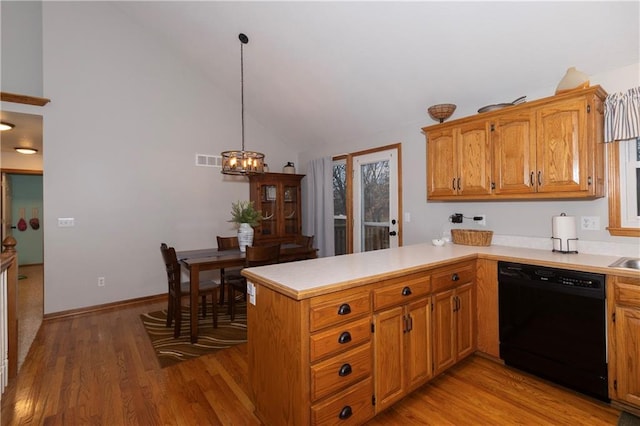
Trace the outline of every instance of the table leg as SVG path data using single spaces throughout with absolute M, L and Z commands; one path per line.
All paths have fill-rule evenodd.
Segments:
M 199 265 L 192 265 L 190 272 L 190 337 L 191 343 L 197 343 L 198 339 L 198 310 L 199 288 Z

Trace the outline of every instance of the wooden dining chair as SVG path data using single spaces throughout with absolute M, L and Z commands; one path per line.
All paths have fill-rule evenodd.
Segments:
M 245 267 L 263 266 L 266 265 L 279 263 L 280 251 L 280 243 L 275 244 L 256 246 L 247 246 L 246 248 Z M 246 297 L 247 289 L 247 283 L 246 278 L 240 275 L 238 278 L 227 278 L 227 282 L 229 290 L 229 309 L 231 322 L 235 317 L 235 313 L 236 291 Z
M 220 304 L 224 304 L 225 294 L 225 290 L 226 286 L 225 281 L 228 277 L 232 279 L 238 279 L 240 275 L 241 268 L 234 268 L 230 269 L 220 268 Z M 216 236 L 218 250 L 228 250 L 239 249 L 239 244 L 237 236 L 228 237 Z
M 179 338 L 182 319 L 182 296 L 190 296 L 190 282 L 181 282 L 181 268 L 176 255 L 175 249 L 162 242 L 161 247 L 161 252 L 166 268 L 168 283 L 168 301 L 166 326 L 169 327 L 174 323 L 174 338 Z M 212 295 L 212 304 L 213 326 L 217 329 L 217 308 L 218 290 L 221 284 L 213 280 L 204 280 L 199 283 L 199 293 L 201 296 L 202 314 L 203 318 L 206 317 L 206 297 Z M 197 307 L 190 306 L 190 309 L 197 309 Z
M 309 236 L 303 235 L 301 235 L 297 237 L 295 243 L 305 248 L 312 249 L 313 247 L 314 240 L 314 236 L 313 235 Z

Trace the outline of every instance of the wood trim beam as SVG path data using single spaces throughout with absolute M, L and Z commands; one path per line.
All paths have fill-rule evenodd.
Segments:
M 0 101 L 39 106 L 44 106 L 51 101 L 49 100 L 51 99 L 32 96 L 16 94 L 12 93 L 4 92 L 0 92 Z

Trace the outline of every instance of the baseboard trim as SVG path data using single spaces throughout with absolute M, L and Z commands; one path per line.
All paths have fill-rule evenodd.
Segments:
M 91 306 L 75 309 L 51 313 L 43 315 L 43 321 L 49 321 L 84 315 L 94 314 L 98 312 L 101 312 L 120 309 L 137 305 L 141 305 L 159 302 L 167 302 L 167 293 L 156 295 L 148 296 L 103 304 Z

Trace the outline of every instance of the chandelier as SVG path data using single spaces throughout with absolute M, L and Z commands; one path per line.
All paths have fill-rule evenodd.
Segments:
M 242 143 L 241 150 L 235 150 L 225 151 L 221 153 L 222 159 L 222 173 L 232 175 L 246 175 L 264 173 L 264 161 L 265 155 L 259 152 L 245 150 L 244 113 L 244 80 L 243 76 L 244 72 L 243 57 L 243 45 L 248 43 L 249 39 L 244 33 L 239 34 L 241 59 L 241 113 Z

